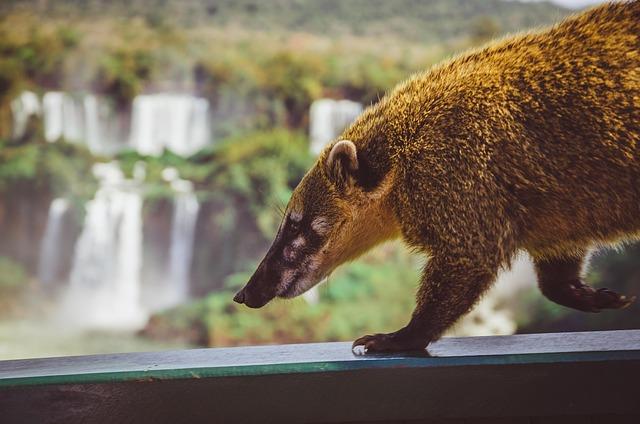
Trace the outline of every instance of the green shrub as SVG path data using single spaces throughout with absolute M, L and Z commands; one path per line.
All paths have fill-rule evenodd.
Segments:
M 95 84 L 99 91 L 111 97 L 122 107 L 129 105 L 135 96 L 139 94 L 145 85 L 150 81 L 155 65 L 155 60 L 151 51 L 141 48 L 134 48 L 120 47 L 110 52 L 103 57 L 99 65 L 97 75 L 95 80 Z
M 12 294 L 25 287 L 28 282 L 27 272 L 26 272 L 25 268 L 18 263 L 7 257 L 0 256 L 0 295 L 6 296 L 4 295 Z

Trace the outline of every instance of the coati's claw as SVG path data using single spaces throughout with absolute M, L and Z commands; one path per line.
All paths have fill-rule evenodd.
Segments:
M 397 352 L 423 350 L 427 347 L 428 341 L 406 336 L 405 333 L 395 332 L 395 333 L 367 335 L 359 338 L 353 342 L 352 349 L 353 353 L 358 355 L 377 352 Z
M 590 312 L 599 312 L 605 309 L 620 309 L 625 308 L 635 301 L 635 296 L 628 297 L 606 288 L 595 289 L 579 281 L 576 281 L 566 286 L 561 286 L 547 294 L 549 298 L 557 303 L 583 311 Z
M 595 302 L 597 307 L 601 309 L 620 309 L 628 307 L 635 299 L 635 296 L 629 297 L 619 294 L 607 288 L 601 288 L 595 291 Z

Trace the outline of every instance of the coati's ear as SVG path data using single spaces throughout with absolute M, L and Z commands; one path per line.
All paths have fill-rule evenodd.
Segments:
M 352 141 L 346 140 L 341 140 L 334 145 L 329 153 L 326 165 L 327 174 L 330 180 L 335 184 L 337 188 L 342 189 L 352 186 L 354 184 L 359 165 L 358 162 L 356 146 Z

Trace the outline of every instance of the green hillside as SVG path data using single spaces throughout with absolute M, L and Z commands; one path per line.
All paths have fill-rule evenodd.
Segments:
M 262 31 L 297 31 L 337 37 L 346 35 L 367 36 L 392 36 L 432 43 L 468 36 L 471 32 L 486 30 L 487 18 L 491 18 L 488 29 L 496 28 L 501 32 L 510 32 L 556 21 L 570 11 L 546 2 L 527 2 L 496 0 L 297 0 L 270 0 L 266 1 L 250 0 L 132 0 L 128 1 L 94 0 L 4 0 L 0 5 L 2 13 L 18 9 L 25 9 L 46 17 L 141 17 L 156 25 L 165 25 L 169 20 L 172 25 L 188 27 L 200 26 L 231 27 Z

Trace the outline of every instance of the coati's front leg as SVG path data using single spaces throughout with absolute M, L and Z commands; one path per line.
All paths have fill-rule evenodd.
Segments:
M 585 253 L 561 258 L 535 258 L 534 262 L 540 289 L 545 296 L 555 303 L 582 311 L 591 312 L 599 312 L 603 309 L 621 309 L 632 303 L 635 298 L 629 298 L 606 288 L 595 289 L 584 283 L 581 278 L 581 271 L 585 258 Z
M 363 346 L 366 352 L 380 352 L 422 350 L 432 341 L 438 339 L 444 331 L 456 322 L 459 318 L 470 310 L 482 294 L 491 284 L 495 279 L 499 266 L 498 262 L 491 265 L 484 264 L 478 259 L 440 254 L 429 261 L 425 268 L 417 297 L 417 306 L 408 325 L 395 333 L 367 335 L 356 340 L 353 344 L 354 350 L 359 346 Z

